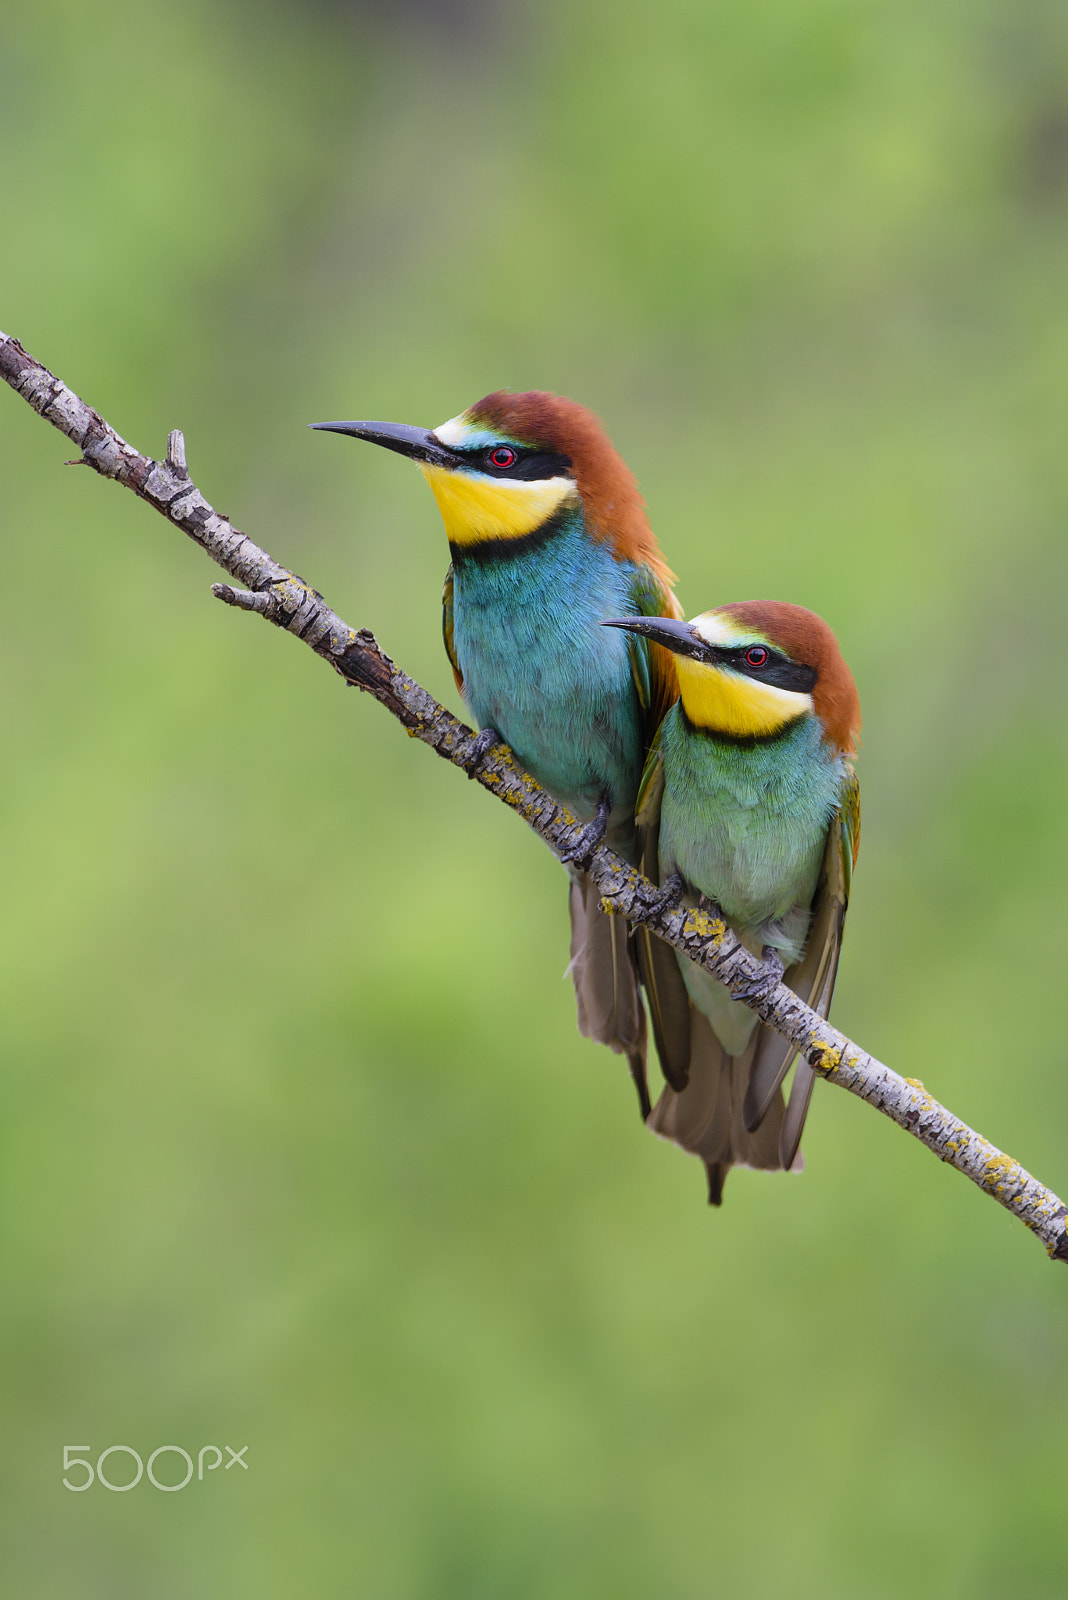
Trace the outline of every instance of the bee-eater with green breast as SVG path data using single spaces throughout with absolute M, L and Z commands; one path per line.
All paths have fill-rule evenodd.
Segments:
M 641 866 L 665 888 L 665 900 L 715 901 L 746 948 L 764 958 L 765 972 L 753 994 L 782 980 L 824 1017 L 830 1005 L 860 828 L 859 789 L 851 762 L 861 722 L 857 690 L 830 627 L 809 610 L 775 601 L 726 604 L 691 621 L 614 618 L 606 625 L 655 641 L 675 654 L 680 697 L 666 714 L 650 751 L 636 810 Z M 797 1049 L 763 1024 L 716 979 L 643 929 L 636 939 L 657 1045 L 667 1084 L 648 1122 L 654 1130 L 704 1159 L 711 1203 L 718 1204 L 731 1165 L 790 1169 L 794 1164 L 815 1076 L 803 1058 L 798 1061 L 787 1105 L 780 1089 Z
M 548 393 L 498 391 L 433 430 L 381 422 L 336 422 L 313 425 L 377 444 L 413 459 L 427 479 L 442 515 L 452 558 L 444 589 L 444 640 L 458 687 L 481 730 L 476 761 L 500 739 L 543 786 L 587 825 L 572 855 L 579 862 L 601 837 L 629 860 L 635 860 L 634 806 L 649 743 L 677 690 L 673 655 L 648 639 L 603 630 L 599 621 L 609 615 L 682 617 L 636 483 L 594 415 L 573 401 Z M 645 1069 L 646 1025 L 632 945 L 623 919 L 605 916 L 589 878 L 571 865 L 571 970 L 576 992 L 580 1031 L 626 1056 L 645 1117 L 650 1111 Z

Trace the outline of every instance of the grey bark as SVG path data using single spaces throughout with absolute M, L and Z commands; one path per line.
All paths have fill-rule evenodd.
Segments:
M 0 375 L 42 416 L 79 447 L 82 462 L 131 489 L 200 545 L 238 584 L 213 584 L 215 597 L 297 635 L 349 683 L 372 695 L 409 731 L 516 811 L 559 856 L 577 841 L 581 826 L 567 809 L 553 800 L 515 761 L 507 747 L 498 745 L 471 771 L 475 734 L 390 661 L 369 631 L 348 626 L 304 580 L 281 565 L 212 508 L 189 478 L 182 433 L 173 430 L 162 462 L 144 457 L 11 337 L 0 333 Z M 962 1122 L 932 1097 L 918 1079 L 901 1077 L 829 1025 L 780 982 L 771 994 L 748 1003 L 770 1027 L 797 1045 L 817 1074 L 876 1107 L 1010 1211 L 1041 1239 L 1052 1259 L 1068 1262 L 1068 1219 L 1064 1203 L 1013 1159 Z M 605 909 L 647 927 L 717 977 L 737 999 L 760 975 L 760 964 L 741 945 L 720 915 L 697 909 L 656 910 L 658 888 L 602 844 L 581 862 L 602 894 Z

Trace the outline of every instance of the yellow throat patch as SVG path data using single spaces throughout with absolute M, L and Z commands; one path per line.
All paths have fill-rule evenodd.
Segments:
M 682 704 L 688 718 L 696 726 L 733 738 L 762 738 L 774 735 L 800 715 L 814 709 L 811 695 L 760 683 L 742 674 L 680 655 L 675 658 Z
M 569 499 L 578 499 L 575 483 L 563 476 L 540 481 L 500 480 L 418 463 L 436 498 L 450 544 L 465 545 L 486 541 L 518 539 L 535 531 Z

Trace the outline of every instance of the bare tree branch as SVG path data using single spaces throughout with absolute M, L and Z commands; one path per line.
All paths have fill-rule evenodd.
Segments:
M 254 612 L 299 637 L 351 684 L 371 694 L 410 732 L 511 806 L 559 856 L 577 841 L 580 824 L 520 768 L 507 748 L 499 744 L 472 770 L 475 734 L 391 662 L 369 631 L 350 628 L 303 579 L 283 567 L 210 506 L 189 478 L 182 433 L 171 432 L 165 460 L 157 462 L 140 454 L 12 338 L 0 333 L 0 375 L 37 411 L 79 447 L 82 462 L 133 490 L 194 540 L 241 586 L 215 583 L 213 593 L 229 605 Z M 1016 1162 L 941 1106 L 918 1080 L 900 1077 L 829 1025 L 781 982 L 769 997 L 749 1002 L 764 1022 L 798 1046 L 817 1074 L 873 1105 L 1008 1209 L 1042 1240 L 1051 1258 L 1068 1262 L 1068 1220 L 1064 1203 Z M 581 863 L 600 890 L 606 910 L 641 923 L 723 982 L 736 1000 L 761 972 L 760 964 L 741 945 L 722 917 L 696 908 L 657 912 L 658 888 L 602 844 Z

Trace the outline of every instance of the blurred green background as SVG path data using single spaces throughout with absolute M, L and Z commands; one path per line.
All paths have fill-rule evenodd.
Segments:
M 612 1597 L 1063 1596 L 1068 1590 L 1068 1278 L 1014 1220 L 858 1101 L 820 1086 L 800 1179 L 736 1173 L 721 1214 L 706 1210 L 699 1164 L 640 1132 L 622 1063 L 577 1037 L 568 983 L 564 876 L 534 836 L 288 639 L 211 601 L 209 563 L 129 494 L 61 464 L 71 448 L 5 389 L 0 400 L 6 602 L 0 640 L 0 860 L 5 1593 L 26 1597 Z M 666 0 L 255 5 L 245 0 L 16 6 L 0 11 L 1 323 L 149 454 L 179 425 L 202 491 L 449 703 L 457 703 L 438 633 L 446 544 L 426 486 L 396 457 L 304 432 L 308 420 L 371 415 L 433 426 L 496 386 L 557 388 L 597 408 L 640 480 L 687 610 L 769 594 L 812 605 L 836 626 L 865 704 L 864 839 L 834 1019 L 1064 1193 L 1068 1191 L 1068 1085 L 1063 1014 L 1068 556 L 1068 10 L 1040 0 Z M 248 1464 L 170 1494 L 62 1488 L 62 1445 L 248 1445 Z

